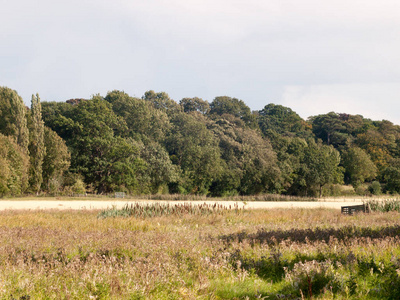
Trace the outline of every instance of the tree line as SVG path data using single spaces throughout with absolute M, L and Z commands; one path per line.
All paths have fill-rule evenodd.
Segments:
M 184 98 L 177 102 L 170 98 L 166 92 L 147 91 L 141 98 L 133 97 L 122 91 L 110 91 L 106 96 L 96 95 L 89 99 L 72 99 L 65 102 L 41 102 L 38 94 L 32 96 L 31 107 L 27 108 L 17 92 L 7 87 L 0 87 L 0 196 L 9 196 L 44 193 L 53 194 L 126 192 L 132 194 L 176 193 L 216 196 L 247 195 L 270 193 L 305 196 L 380 193 L 400 193 L 400 127 L 388 121 L 373 121 L 358 115 L 331 112 L 311 117 L 306 121 L 289 108 L 274 104 L 268 104 L 260 111 L 253 111 L 241 100 L 227 96 L 217 97 L 211 102 L 198 98 Z

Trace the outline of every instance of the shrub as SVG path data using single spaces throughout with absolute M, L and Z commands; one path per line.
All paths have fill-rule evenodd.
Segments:
M 82 179 L 78 178 L 75 183 L 72 187 L 73 192 L 77 194 L 85 194 L 86 192 L 86 188 L 85 184 Z
M 330 260 L 319 262 L 315 260 L 303 262 L 300 262 L 295 264 L 292 270 L 285 269 L 286 273 L 285 278 L 291 283 L 294 288 L 299 290 L 304 295 L 308 295 L 311 297 L 320 293 L 321 293 L 324 288 L 334 291 L 338 290 L 339 286 L 338 280 L 335 275 L 335 270 Z
M 189 203 L 179 204 L 165 204 L 161 203 L 147 204 L 142 204 L 136 203 L 134 204 L 126 204 L 122 209 L 118 209 L 114 207 L 110 209 L 102 211 L 98 216 L 98 218 L 116 217 L 118 216 L 123 217 L 136 217 L 141 218 L 156 217 L 168 215 L 175 215 L 179 216 L 186 215 L 201 215 L 222 214 L 227 211 L 231 209 L 231 208 L 238 212 L 240 210 L 237 204 L 233 207 L 226 207 L 222 205 L 216 204 L 198 204 L 198 205 Z
M 376 195 L 380 195 L 382 193 L 381 184 L 377 181 L 373 181 L 370 185 L 368 189 L 371 194 Z
M 368 187 L 367 185 L 363 184 L 358 186 L 355 189 L 355 191 L 357 195 L 361 195 L 364 196 L 369 194 Z
M 384 212 L 390 212 L 395 211 L 400 212 L 400 200 L 396 199 L 389 199 L 387 200 L 379 201 L 375 200 L 367 201 L 366 204 L 370 206 L 371 211 Z

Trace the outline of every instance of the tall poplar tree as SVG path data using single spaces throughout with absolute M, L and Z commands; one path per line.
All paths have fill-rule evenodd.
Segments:
M 42 171 L 42 167 L 44 158 L 46 151 L 44 144 L 44 123 L 42 119 L 41 105 L 39 95 L 32 95 L 31 108 L 31 117 L 30 140 L 29 146 L 30 158 L 30 187 L 32 191 L 38 193 L 40 189 L 43 180 Z
M 4 134 L 4 135 L 13 137 L 19 146 L 21 146 L 24 151 L 28 154 L 29 134 L 27 124 L 26 113 L 27 109 L 22 99 L 17 92 L 9 88 L 5 87 L 0 87 L 0 133 Z

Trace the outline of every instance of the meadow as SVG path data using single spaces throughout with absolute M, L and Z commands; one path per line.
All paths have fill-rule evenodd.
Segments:
M 139 208 L 147 212 L 137 213 L 133 205 L 124 212 L 113 209 L 107 211 L 91 210 L 0 211 L 0 299 L 226 299 L 400 299 L 400 216 L 398 212 L 374 212 L 369 214 L 343 215 L 338 210 L 320 209 L 227 210 L 220 207 L 184 208 L 178 209 L 155 207 Z

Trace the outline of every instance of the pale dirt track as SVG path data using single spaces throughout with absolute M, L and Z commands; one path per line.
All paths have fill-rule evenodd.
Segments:
M 128 199 L 126 200 L 43 200 L 15 200 L 0 200 L 0 210 L 40 210 L 55 209 L 59 210 L 72 209 L 76 210 L 80 209 L 85 210 L 101 210 L 114 207 L 121 208 L 126 204 L 139 202 L 144 204 L 158 202 L 174 204 L 190 203 L 195 204 L 204 204 L 202 203 L 212 204 L 216 203 L 228 207 L 234 208 L 235 204 L 237 204 L 239 208 L 264 209 L 281 208 L 324 208 L 339 209 L 343 206 L 352 205 L 358 205 L 363 203 L 361 199 L 330 199 L 332 200 L 327 199 L 316 202 L 288 201 L 276 202 L 267 202 L 259 201 L 255 202 L 225 201 L 164 201 L 142 200 L 134 200 Z

